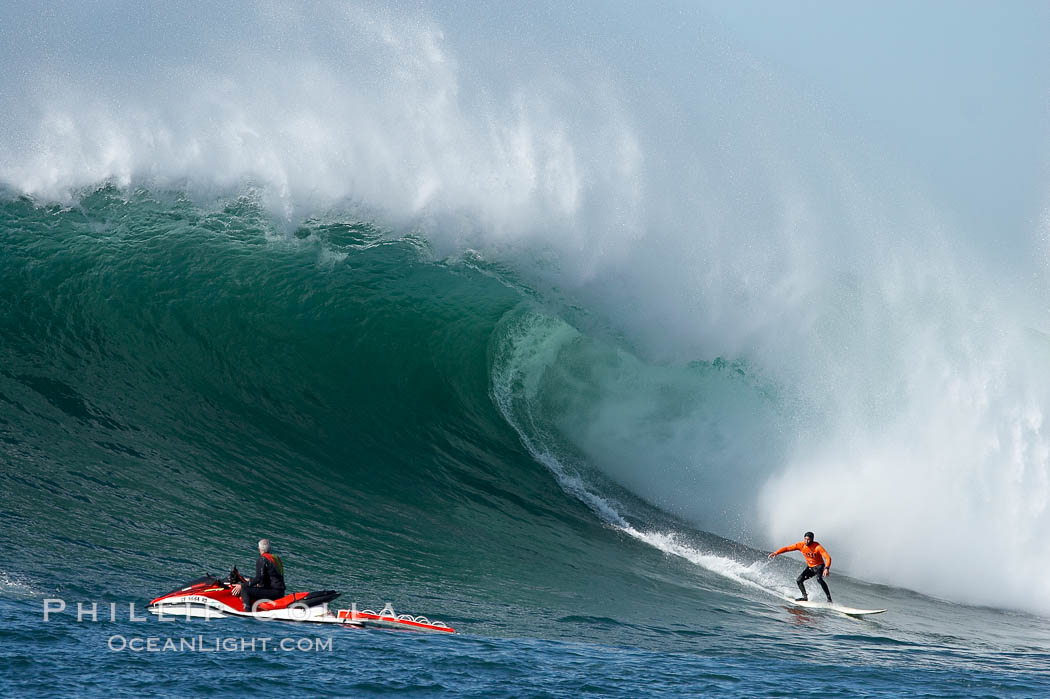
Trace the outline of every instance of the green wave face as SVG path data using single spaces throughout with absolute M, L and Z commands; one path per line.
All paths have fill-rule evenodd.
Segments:
M 506 625 L 487 605 L 531 609 L 572 600 L 563 613 L 604 603 L 584 601 L 594 584 L 616 589 L 604 597 L 625 600 L 622 539 L 535 460 L 501 410 L 492 377 L 508 332 L 530 303 L 526 295 L 476 259 L 437 260 L 418 238 L 391 235 L 361 223 L 311 221 L 293 232 L 279 230 L 250 196 L 207 211 L 181 198 L 103 188 L 69 209 L 10 199 L 2 203 L 0 283 L 0 436 L 3 440 L 3 511 L 11 543 L 0 556 L 0 566 L 46 588 L 58 576 L 56 561 L 73 561 L 90 575 L 62 583 L 77 592 L 139 599 L 200 573 L 249 563 L 256 538 L 271 537 L 288 563 L 290 584 L 299 587 L 336 587 L 367 600 L 392 599 L 433 612 L 458 604 L 481 625 Z

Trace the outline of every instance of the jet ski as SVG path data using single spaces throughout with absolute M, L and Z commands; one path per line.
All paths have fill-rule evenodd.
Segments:
M 335 613 L 328 610 L 328 603 L 341 595 L 333 590 L 293 593 L 272 601 L 261 601 L 255 605 L 255 611 L 245 609 L 241 598 L 232 594 L 233 585 L 244 580 L 235 569 L 226 581 L 210 575 L 195 579 L 168 593 L 151 600 L 147 611 L 158 616 L 207 619 L 227 617 L 240 617 L 306 623 L 325 623 L 354 628 L 376 628 L 454 633 L 453 629 L 444 623 L 410 615 L 396 615 L 388 603 L 379 613 L 370 610 L 358 611 L 355 604 L 349 609 L 342 609 Z

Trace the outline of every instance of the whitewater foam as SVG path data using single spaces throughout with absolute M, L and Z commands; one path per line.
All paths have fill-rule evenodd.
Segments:
M 43 594 L 34 587 L 28 580 L 21 576 L 17 575 L 13 575 L 0 570 L 0 588 L 4 596 L 19 597 L 37 597 Z
M 704 551 L 681 542 L 681 536 L 673 532 L 641 531 L 629 525 L 620 528 L 632 537 L 668 554 L 682 558 L 696 565 L 733 581 L 745 587 L 778 597 L 785 597 L 790 590 L 781 584 L 781 578 L 771 574 L 766 564 L 761 560 L 746 564 L 732 558 Z

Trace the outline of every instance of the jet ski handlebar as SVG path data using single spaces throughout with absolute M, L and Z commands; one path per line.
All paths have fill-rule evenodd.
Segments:
M 240 574 L 236 566 L 234 566 L 229 575 L 228 579 L 220 582 L 229 585 L 248 583 L 250 581 L 241 574 Z

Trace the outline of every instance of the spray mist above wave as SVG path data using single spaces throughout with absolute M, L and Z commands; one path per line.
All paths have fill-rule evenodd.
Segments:
M 609 81 L 598 70 L 571 82 L 543 67 L 521 63 L 514 80 L 474 78 L 478 71 L 461 67 L 441 27 L 424 15 L 331 3 L 300 9 L 251 4 L 241 7 L 240 31 L 194 22 L 192 16 L 155 16 L 159 56 L 142 66 L 134 52 L 112 48 L 122 33 L 134 34 L 136 29 L 117 24 L 114 34 L 84 16 L 85 32 L 104 34 L 117 59 L 87 54 L 79 66 L 24 59 L 27 83 L 4 86 L 26 104 L 0 139 L 0 180 L 29 195 L 62 200 L 101 181 L 185 188 L 204 196 L 236 191 L 248 181 L 262 189 L 273 212 L 292 221 L 337 206 L 362 206 L 390 220 L 455 231 L 451 244 L 476 231 L 513 240 L 528 235 L 552 240 L 569 229 L 607 230 L 627 225 L 638 200 L 639 147 Z
M 1043 581 L 1050 545 L 1037 535 L 1050 523 L 1050 444 L 1043 424 L 1050 386 L 1045 344 L 1027 334 L 1030 287 L 983 268 L 981 245 L 952 232 L 899 175 L 815 109 L 746 57 L 726 47 L 700 11 L 662 27 L 660 43 L 639 40 L 638 23 L 661 23 L 660 12 L 611 10 L 597 16 L 464 17 L 323 4 L 292 9 L 250 4 L 231 22 L 202 5 L 197 13 L 154 8 L 131 30 L 118 3 L 93 16 L 75 8 L 60 17 L 36 17 L 54 45 L 6 35 L 5 130 L 0 135 L 0 181 L 23 193 L 62 200 L 101 181 L 179 187 L 206 197 L 256 183 L 278 216 L 291 220 L 353 204 L 419 229 L 440 252 L 471 248 L 511 264 L 532 284 L 586 310 L 585 317 L 620 338 L 639 364 L 631 379 L 612 371 L 588 374 L 592 410 L 559 422 L 563 435 L 622 483 L 719 532 L 770 540 L 814 528 L 858 574 L 959 599 L 1050 610 L 1050 590 Z M 747 391 L 710 394 L 702 381 L 679 390 L 678 437 L 669 441 L 641 423 L 660 403 L 667 380 L 649 382 L 653 395 L 637 400 L 632 379 L 719 357 L 742 362 L 779 396 L 746 420 Z M 693 467 L 696 483 L 740 482 L 732 506 L 756 515 L 744 534 L 704 497 L 681 497 Z M 969 567 L 973 541 L 990 538 L 1012 559 L 1008 570 Z M 633 460 L 615 460 L 595 446 L 614 431 L 634 439 Z M 720 400 L 734 418 L 715 431 L 703 420 L 691 431 L 688 416 L 716 414 Z

